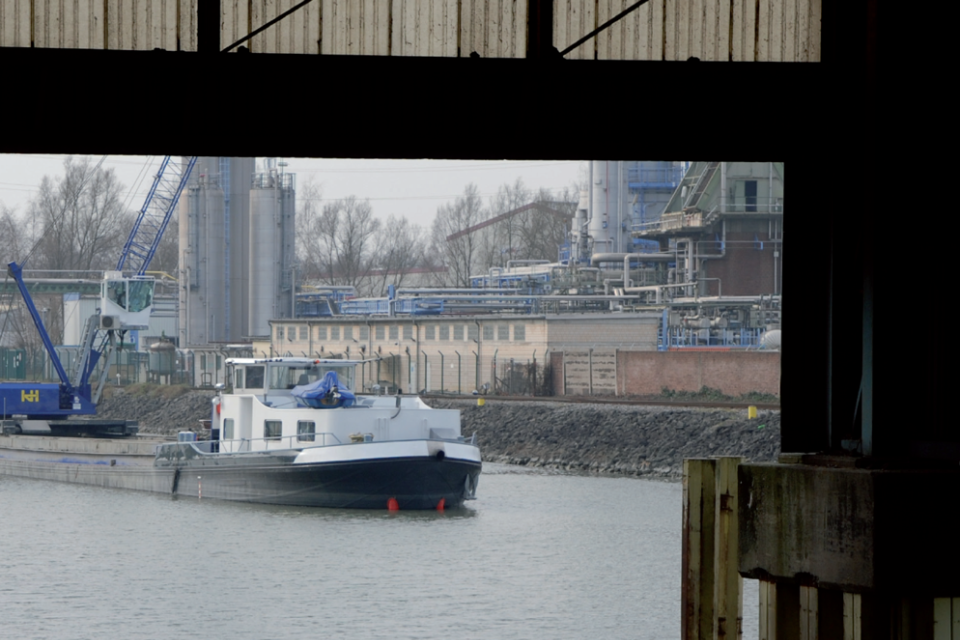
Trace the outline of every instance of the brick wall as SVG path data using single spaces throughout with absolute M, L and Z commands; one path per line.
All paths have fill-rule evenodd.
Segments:
M 627 395 L 660 394 L 664 388 L 676 391 L 698 391 L 703 387 L 716 389 L 727 395 L 736 396 L 752 392 L 780 395 L 780 356 L 779 352 L 711 351 L 689 351 L 643 352 L 630 351 L 618 353 L 618 385 L 620 393 Z

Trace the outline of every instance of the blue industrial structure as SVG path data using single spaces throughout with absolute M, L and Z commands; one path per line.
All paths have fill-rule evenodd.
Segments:
M 627 163 L 627 183 L 629 200 L 633 201 L 633 227 L 658 219 L 670 197 L 677 188 L 683 176 L 684 170 L 682 163 L 658 161 L 638 161 Z
M 136 433 L 136 427 L 128 427 L 125 420 L 69 420 L 72 416 L 93 415 L 106 375 L 106 366 L 101 370 L 97 390 L 92 389 L 91 378 L 100 362 L 106 360 L 115 348 L 117 334 L 142 327 L 148 321 L 153 302 L 153 280 L 143 276 L 154 255 L 196 159 L 192 158 L 181 171 L 176 163 L 171 166 L 167 155 L 161 166 L 117 263 L 118 272 L 126 268 L 134 271 L 134 278 L 122 278 L 121 273 L 108 273 L 102 284 L 100 310 L 88 319 L 79 358 L 72 379 L 65 370 L 22 277 L 22 265 L 12 262 L 8 264 L 8 274 L 14 279 L 59 379 L 60 383 L 0 383 L 3 431 L 57 434 L 126 435 Z

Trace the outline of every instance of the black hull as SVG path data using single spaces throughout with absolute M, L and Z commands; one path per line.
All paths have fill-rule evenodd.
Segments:
M 481 469 L 480 463 L 447 459 L 439 460 L 435 457 L 382 459 L 312 464 L 293 464 L 279 457 L 268 456 L 260 459 L 205 461 L 180 466 L 176 475 L 174 494 L 184 496 L 282 505 L 342 508 L 387 509 L 392 498 L 400 510 L 436 509 L 442 500 L 445 508 L 459 507 L 464 500 L 472 498 Z

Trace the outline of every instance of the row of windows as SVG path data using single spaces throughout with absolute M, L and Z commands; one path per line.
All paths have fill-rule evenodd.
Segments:
M 316 426 L 314 421 L 298 421 L 297 426 L 297 440 L 301 442 L 315 442 Z M 277 420 L 264 420 L 264 439 L 269 440 L 280 440 L 282 435 L 282 422 Z M 234 419 L 224 419 L 222 440 L 231 440 L 235 438 Z
M 426 325 L 425 330 L 425 339 L 430 341 L 434 340 L 447 341 L 451 339 L 455 341 L 476 340 L 478 332 L 476 324 L 444 324 L 440 325 Z M 347 340 L 354 339 L 354 326 L 316 326 L 315 340 Z M 483 340 L 509 341 L 511 324 L 483 324 Z M 276 325 L 276 340 L 283 340 L 287 330 L 290 340 L 298 339 L 302 341 L 308 340 L 309 327 L 305 326 L 292 326 Z M 400 326 L 375 325 L 374 330 L 374 340 L 399 340 Z M 524 324 L 513 324 L 513 341 L 526 341 Z M 369 340 L 369 327 L 365 325 L 357 327 L 359 340 Z M 413 339 L 413 325 L 402 325 L 403 339 Z

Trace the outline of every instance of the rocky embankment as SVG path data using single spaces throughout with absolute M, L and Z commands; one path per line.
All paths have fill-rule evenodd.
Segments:
M 680 477 L 684 458 L 720 455 L 740 455 L 754 461 L 774 461 L 779 452 L 780 432 L 780 411 L 760 410 L 756 419 L 748 419 L 746 410 L 702 409 L 604 404 L 578 404 L 543 401 L 531 402 L 512 402 L 486 398 L 485 406 L 477 407 L 476 399 L 429 401 L 434 408 L 461 409 L 464 435 L 476 433 L 485 461 L 594 473 L 636 476 Z M 99 417 L 138 420 L 141 432 L 172 436 L 181 430 L 199 430 L 199 420 L 209 418 L 212 392 L 159 389 L 119 390 L 100 402 Z
M 462 411 L 463 433 L 468 436 L 476 431 L 485 461 L 607 474 L 638 476 L 681 477 L 683 458 L 738 454 L 753 461 L 774 461 L 779 452 L 780 436 L 780 411 L 759 411 L 757 419 L 748 419 L 746 410 L 729 410 L 599 404 L 583 404 L 540 402 L 508 402 L 487 398 L 484 407 L 478 407 L 476 402 L 452 401 L 431 403 L 438 408 L 457 408 Z
M 200 432 L 201 427 L 199 420 L 211 418 L 211 401 L 215 394 L 211 391 L 200 391 L 174 386 L 137 385 L 125 388 L 110 388 L 98 405 L 97 418 L 134 420 L 138 422 L 140 432 L 146 434 L 157 434 L 167 436 L 176 436 L 177 432 L 187 430 Z

